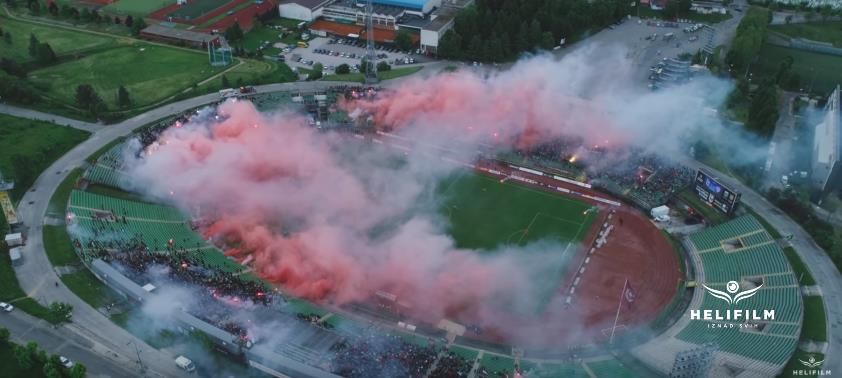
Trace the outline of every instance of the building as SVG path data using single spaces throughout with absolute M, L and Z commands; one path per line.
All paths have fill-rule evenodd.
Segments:
M 333 0 L 283 0 L 279 5 L 279 13 L 281 17 L 310 22 L 322 16 L 322 10 Z
M 441 7 L 441 0 L 372 0 L 374 4 L 403 8 L 409 11 L 419 12 L 424 14 L 428 14 L 435 8 Z
M 432 54 L 436 54 L 439 46 L 439 42 L 446 32 L 450 30 L 455 25 L 455 20 L 456 10 L 443 10 L 431 16 L 431 21 L 426 25 L 421 28 L 420 37 L 421 35 L 420 43 L 422 51 Z
M 842 119 L 840 113 L 842 106 L 842 95 L 840 95 L 840 86 L 837 86 L 828 99 L 825 109 L 826 114 L 822 122 L 815 127 L 812 169 L 812 180 L 814 188 L 824 193 L 833 190 L 842 188 L 842 165 L 840 165 L 840 155 L 842 147 L 840 140 L 842 136 Z
M 210 43 L 219 44 L 219 37 L 214 35 L 196 32 L 157 25 L 151 25 L 140 31 L 140 36 L 147 39 L 179 45 L 204 48 Z
M 720 2 L 704 1 L 692 1 L 690 10 L 702 14 L 727 14 L 727 8 L 724 4 Z

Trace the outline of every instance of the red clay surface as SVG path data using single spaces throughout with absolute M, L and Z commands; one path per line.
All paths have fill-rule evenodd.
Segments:
M 480 347 L 489 343 L 518 346 L 535 350 L 564 352 L 567 348 L 606 341 L 620 305 L 617 335 L 622 335 L 625 329 L 643 325 L 655 319 L 676 294 L 678 281 L 684 278 L 679 268 L 679 262 L 670 242 L 660 230 L 641 212 L 625 204 L 615 206 L 584 197 L 588 195 L 608 200 L 617 200 L 605 193 L 518 170 L 494 161 L 486 160 L 474 164 L 478 172 L 496 177 L 517 176 L 535 181 L 527 184 L 517 179 L 518 184 L 577 199 L 599 207 L 599 215 L 569 262 L 566 275 L 559 283 L 557 295 L 548 304 L 544 313 L 539 315 L 515 315 L 506 310 L 493 314 L 482 314 L 495 319 L 498 328 L 483 324 L 480 319 L 452 314 L 451 319 L 465 325 L 480 326 L 479 334 L 469 329 L 463 336 L 467 339 L 478 341 Z M 587 253 L 611 211 L 615 210 L 610 222 L 614 227 L 605 244 L 592 254 Z M 372 141 L 406 151 L 412 149 L 412 143 L 402 137 L 382 133 Z M 589 258 L 570 304 L 565 303 L 576 272 L 588 256 Z M 620 302 L 620 296 L 627 279 L 636 297 L 632 303 Z M 447 156 L 448 151 L 438 150 L 435 157 L 468 167 L 472 165 Z M 411 314 L 404 314 L 410 317 L 409 321 L 432 328 L 436 327 L 422 319 L 413 319 Z M 555 188 L 560 187 L 570 190 L 571 194 L 564 194 Z M 502 175 L 488 173 L 488 169 L 499 171 Z M 371 141 L 368 136 L 358 138 Z
M 559 339 L 567 339 L 562 334 L 577 334 L 574 338 L 566 340 L 566 343 L 579 343 L 604 340 L 609 333 L 616 316 L 621 294 L 626 278 L 636 296 L 632 304 L 622 303 L 616 334 L 621 335 L 625 329 L 643 325 L 654 320 L 675 295 L 678 282 L 684 277 L 679 268 L 679 262 L 670 242 L 660 230 L 641 212 L 626 204 L 616 207 L 576 195 L 567 196 L 598 206 L 600 213 L 568 266 L 568 271 L 559 288 L 559 296 L 550 304 L 547 317 L 565 316 L 565 312 L 582 320 L 587 329 L 566 329 L 562 325 L 550 332 L 559 332 Z M 490 163 L 496 170 L 535 180 L 539 185 L 520 184 L 537 188 L 560 195 L 565 195 L 551 188 L 555 186 L 563 187 L 575 192 L 615 200 L 608 194 L 516 170 L 501 164 Z M 605 244 L 591 255 L 587 254 L 611 208 L 617 211 L 608 224 L 615 225 Z M 565 306 L 564 301 L 574 280 L 575 274 L 586 257 L 590 257 L 576 289 L 570 306 Z M 488 335 L 479 338 L 488 341 L 502 341 Z M 545 319 L 549 327 L 555 320 Z M 567 307 L 559 313 L 553 309 Z M 575 320 L 576 326 L 581 327 L 581 323 Z

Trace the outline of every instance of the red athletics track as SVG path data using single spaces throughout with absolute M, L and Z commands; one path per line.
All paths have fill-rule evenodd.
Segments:
M 571 307 L 577 307 L 576 312 L 584 316 L 586 324 L 599 335 L 604 328 L 610 330 L 616 315 L 621 292 L 626 279 L 636 295 L 634 302 L 621 308 L 618 324 L 627 327 L 644 324 L 656 318 L 660 312 L 672 299 L 676 293 L 678 281 L 684 278 L 679 268 L 679 262 L 670 242 L 656 226 L 641 212 L 627 205 L 616 207 L 584 197 L 567 195 L 574 198 L 600 207 L 600 214 L 582 241 L 582 245 L 568 265 L 568 271 L 561 285 L 559 298 L 550 306 L 562 306 L 576 273 L 588 252 L 611 208 L 616 211 L 609 223 L 614 226 L 605 244 L 592 254 L 573 296 Z M 551 187 L 562 187 L 578 193 L 614 200 L 610 195 L 590 189 L 517 170 L 500 163 L 486 162 L 485 167 L 536 181 L 539 185 L 532 185 L 520 181 L 519 184 L 541 189 L 553 193 L 565 195 Z
M 522 185 L 573 198 L 600 207 L 600 214 L 569 263 L 565 278 L 560 282 L 558 294 L 547 307 L 547 312 L 536 319 L 509 319 L 522 326 L 511 329 L 499 329 L 483 328 L 481 334 L 466 332 L 465 337 L 495 343 L 513 343 L 525 347 L 554 347 L 586 344 L 605 340 L 616 315 L 621 294 L 626 278 L 637 296 L 631 305 L 622 304 L 618 324 L 629 328 L 652 321 L 675 295 L 678 281 L 683 278 L 677 257 L 669 241 L 643 213 L 627 205 L 614 206 L 588 197 L 594 197 L 613 202 L 617 200 L 605 193 L 545 176 L 522 171 L 502 163 L 486 160 L 471 164 L 447 157 L 448 151 L 438 149 L 436 157 L 449 162 L 473 168 L 479 173 L 499 178 L 510 176 Z M 379 133 L 384 139 L 373 137 L 370 141 L 405 151 L 413 151 L 413 143 L 405 138 L 393 134 Z M 591 255 L 587 253 L 612 208 L 615 212 L 610 221 L 614 227 L 605 244 Z M 576 272 L 587 257 L 590 257 L 569 305 L 564 305 Z M 540 336 L 529 330 L 541 329 Z M 523 339 L 521 331 L 530 335 Z M 370 139 L 357 134 L 358 139 Z M 566 194 L 556 187 L 571 192 Z M 617 329 L 618 334 L 622 334 L 622 328 Z M 461 319 L 464 323 L 470 319 Z

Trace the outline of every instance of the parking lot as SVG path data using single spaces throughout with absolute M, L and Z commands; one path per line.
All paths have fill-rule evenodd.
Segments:
M 360 63 L 365 53 L 365 42 L 356 39 L 344 38 L 316 37 L 308 41 L 309 47 L 295 47 L 284 53 L 287 63 L 292 67 L 310 68 L 317 63 L 322 63 L 326 74 L 333 73 L 336 67 L 342 64 L 347 64 L 352 67 L 352 72 L 358 72 Z M 393 67 L 412 66 L 431 62 L 435 60 L 422 54 L 417 50 L 409 52 L 402 51 L 386 46 L 376 45 L 377 49 L 378 61 L 385 61 Z

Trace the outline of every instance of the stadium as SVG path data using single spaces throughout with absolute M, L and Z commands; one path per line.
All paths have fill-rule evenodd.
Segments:
M 583 137 L 563 136 L 533 144 L 535 130 L 513 132 L 476 130 L 480 136 L 458 140 L 419 134 L 382 112 L 383 103 L 401 97 L 399 91 L 377 88 L 335 87 L 313 92 L 252 93 L 157 122 L 115 142 L 93 159 L 74 185 L 66 208 L 66 225 L 76 251 L 91 271 L 124 298 L 120 307 L 145 307 L 162 300 L 182 303 L 170 320 L 174 329 L 202 332 L 234 358 L 273 376 L 555 377 L 560 376 L 767 376 L 780 373 L 795 351 L 803 320 L 803 305 L 794 271 L 771 232 L 743 210 L 716 179 L 630 146 L 592 144 Z M 728 310 L 704 289 L 731 290 L 732 280 L 742 290 L 758 289 L 757 298 L 742 303 L 740 309 L 776 309 L 773 319 L 732 322 L 691 320 L 690 310 Z M 734 219 L 705 228 L 703 211 L 725 212 Z M 699 190 L 698 202 L 680 200 L 678 193 Z M 712 323 L 736 326 L 711 332 Z M 412 186 L 394 184 L 420 176 Z M 354 194 L 359 189 L 366 200 L 358 204 Z M 374 210 L 371 204 L 398 209 L 388 211 Z M 189 299 L 174 294 L 188 287 Z

